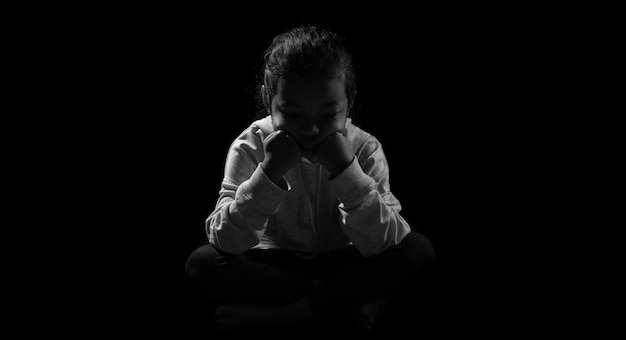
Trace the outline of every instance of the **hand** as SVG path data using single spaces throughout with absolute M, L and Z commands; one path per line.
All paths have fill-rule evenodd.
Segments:
M 322 166 L 328 170 L 331 174 L 331 178 L 342 172 L 352 161 L 354 156 L 352 144 L 344 135 L 341 131 L 337 131 L 324 139 L 317 148 L 315 152 L 315 156 Z
M 276 184 L 280 183 L 280 178 L 288 171 L 295 166 L 299 162 L 301 155 L 300 150 L 298 145 L 292 137 L 282 130 L 277 130 L 264 139 L 263 144 L 264 144 L 265 158 L 262 164 L 263 169 L 268 177 Z

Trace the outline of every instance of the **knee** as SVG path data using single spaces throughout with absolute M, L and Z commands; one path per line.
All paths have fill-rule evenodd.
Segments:
M 209 273 L 218 267 L 218 258 L 220 255 L 217 250 L 207 243 L 195 249 L 188 258 L 185 265 L 185 279 L 188 281 L 196 281 L 211 274 Z
M 435 260 L 435 251 L 432 242 L 427 237 L 420 233 L 414 232 L 407 234 L 400 244 L 406 255 L 414 267 L 421 268 L 430 266 Z

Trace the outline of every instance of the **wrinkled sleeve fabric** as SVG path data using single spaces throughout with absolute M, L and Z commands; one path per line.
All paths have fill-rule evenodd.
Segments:
M 411 231 L 409 224 L 400 214 L 402 208 L 400 203 L 390 190 L 388 163 L 380 143 L 375 137 L 370 136 L 365 142 L 363 147 L 357 152 L 351 164 L 341 173 L 330 181 L 339 197 L 340 226 L 361 254 L 366 257 L 377 255 L 389 247 L 400 243 L 405 236 Z
M 263 135 L 258 128 L 252 127 L 245 131 L 231 144 L 226 158 L 224 174 L 217 202 L 214 210 L 208 217 L 205 224 L 209 242 L 216 247 L 225 252 L 233 254 L 239 254 L 253 247 L 259 243 L 266 230 L 269 217 L 276 213 L 287 192 L 272 182 L 265 174 L 260 164 L 263 159 Z

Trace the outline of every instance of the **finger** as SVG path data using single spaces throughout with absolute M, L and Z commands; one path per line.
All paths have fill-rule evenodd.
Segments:
M 336 140 L 339 136 L 343 136 L 342 132 L 343 131 L 339 130 L 337 131 L 336 131 L 325 138 L 327 140 Z
M 282 130 L 276 130 L 276 131 L 272 133 L 275 139 L 276 137 L 276 139 L 284 137 L 286 133 Z
M 284 145 L 290 145 L 295 144 L 295 140 L 292 136 L 285 132 L 284 132 L 276 139 L 277 143 Z
M 282 140 L 286 140 L 291 139 L 292 136 L 290 134 L 283 130 L 278 130 L 275 135 L 277 139 Z
M 282 130 L 275 130 L 265 137 L 264 142 L 267 141 L 272 140 L 279 137 L 282 134 L 284 134 L 284 131 Z
M 337 130 L 335 133 L 335 134 L 345 136 L 343 137 L 347 137 L 347 130 L 345 127 L 340 130 Z

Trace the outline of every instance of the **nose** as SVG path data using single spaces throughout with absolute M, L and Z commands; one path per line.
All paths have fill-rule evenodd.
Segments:
M 318 134 L 319 134 L 319 129 L 316 125 L 312 124 L 308 125 L 300 126 L 299 131 L 300 134 L 308 137 L 312 137 Z

